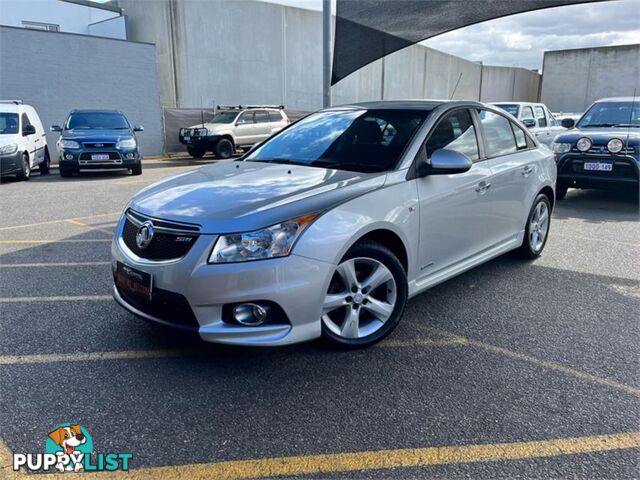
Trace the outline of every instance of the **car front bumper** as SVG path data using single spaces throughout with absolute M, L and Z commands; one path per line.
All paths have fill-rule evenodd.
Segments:
M 93 149 L 64 149 L 60 151 L 59 165 L 63 168 L 78 170 L 81 169 L 115 169 L 130 168 L 137 165 L 141 162 L 141 156 L 136 148 L 126 149 L 122 148 L 120 149 L 107 149 L 103 150 Z M 93 160 L 90 156 L 94 154 L 98 154 L 109 155 L 109 159 L 101 160 Z M 71 155 L 71 159 L 66 157 Z
M 567 153 L 557 158 L 557 166 L 558 172 L 557 181 L 569 187 L 588 188 L 613 189 L 626 186 L 637 187 L 639 180 L 639 162 L 633 157 L 629 155 L 602 155 Z M 613 165 L 611 171 L 601 171 L 585 170 L 584 166 L 585 162 L 608 163 Z
M 321 321 L 322 303 L 335 265 L 292 254 L 282 258 L 227 264 L 208 264 L 207 260 L 216 239 L 215 235 L 201 235 L 183 258 L 177 260 L 157 262 L 142 259 L 130 251 L 122 239 L 124 217 L 120 222 L 112 245 L 113 267 L 119 262 L 152 275 L 153 281 L 152 301 L 156 291 L 161 301 L 175 309 L 175 317 L 167 316 L 166 308 L 162 311 L 150 307 L 147 301 L 134 301 L 119 288 L 114 286 L 113 294 L 116 301 L 131 313 L 155 323 L 195 332 L 205 341 L 229 344 L 274 346 L 301 342 L 319 337 L 321 333 Z M 257 326 L 247 326 L 223 320 L 223 309 L 225 305 L 258 301 L 274 302 L 284 312 L 286 319 Z M 185 322 L 181 315 L 188 317 L 192 314 L 195 320 Z M 182 302 L 186 303 L 181 310 L 175 307 Z
M 23 167 L 22 162 L 23 151 L 18 151 L 14 153 L 7 155 L 0 155 L 0 175 L 8 175 L 16 173 L 21 171 Z

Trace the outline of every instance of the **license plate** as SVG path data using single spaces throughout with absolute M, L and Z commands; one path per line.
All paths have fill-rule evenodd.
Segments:
M 91 156 L 91 160 L 109 160 L 109 155 L 107 154 L 92 154 Z
M 186 143 L 190 143 L 191 142 L 191 138 L 190 136 L 186 136 L 186 134 L 183 138 Z
M 584 170 L 597 171 L 612 171 L 613 164 L 611 163 L 597 162 L 585 162 L 584 165 Z
M 117 261 L 115 281 L 116 285 L 130 292 L 131 293 L 151 299 L 152 291 L 152 275 L 146 272 L 141 271 L 128 266 L 120 262 Z

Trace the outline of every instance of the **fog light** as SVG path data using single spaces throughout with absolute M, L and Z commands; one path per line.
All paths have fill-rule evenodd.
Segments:
M 65 157 L 67 160 L 73 160 L 73 158 L 74 158 L 72 154 L 66 154 Z
M 253 303 L 245 303 L 237 306 L 233 309 L 233 318 L 239 323 L 246 326 L 258 326 L 263 324 L 268 318 L 268 309 L 260 305 Z
M 127 153 L 126 156 L 127 159 L 133 159 L 135 158 L 135 154 L 133 153 Z

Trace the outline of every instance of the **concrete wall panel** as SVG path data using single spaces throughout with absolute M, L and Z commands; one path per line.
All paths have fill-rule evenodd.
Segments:
M 139 137 L 143 154 L 153 155 L 162 153 L 162 126 L 158 91 L 155 49 L 153 45 L 79 35 L 47 32 L 0 26 L 0 99 L 20 99 L 36 108 L 47 133 L 47 140 L 53 160 L 56 156 L 55 147 L 58 135 L 47 131 L 52 124 L 62 124 L 70 110 L 77 108 L 110 108 L 122 110 L 132 124 L 144 124 L 145 130 Z M 34 74 L 33 58 L 38 58 L 38 74 Z M 70 63 L 60 59 L 71 59 Z

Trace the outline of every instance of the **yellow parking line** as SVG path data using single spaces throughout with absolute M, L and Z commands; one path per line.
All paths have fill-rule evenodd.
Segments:
M 640 431 L 615 434 L 519 442 L 414 448 L 313 455 L 306 455 L 225 461 L 203 464 L 193 464 L 133 469 L 127 472 L 84 473 L 81 478 L 88 479 L 98 478 L 157 479 L 176 479 L 181 478 L 235 480 L 284 476 L 313 475 L 359 471 L 384 470 L 398 468 L 413 468 L 486 462 L 499 462 L 631 449 L 640 448 Z M 39 480 L 60 479 L 58 472 L 39 476 Z M 10 451 L 5 446 L 6 454 L 11 460 Z
M 538 358 L 531 355 L 511 350 L 484 342 L 463 337 L 450 332 L 432 327 L 425 327 L 417 325 L 417 328 L 446 335 L 453 339 L 458 339 L 460 343 L 475 346 L 494 353 L 523 361 L 549 369 L 557 371 L 591 382 L 619 390 L 624 391 L 633 395 L 640 396 L 640 388 L 633 387 L 604 377 L 594 375 L 577 370 L 555 362 Z
M 70 267 L 93 266 L 101 266 L 110 265 L 110 262 L 57 262 L 53 263 L 32 263 L 10 264 L 0 264 L 0 268 L 21 268 L 44 267 Z
M 21 239 L 23 240 L 0 240 L 0 244 L 41 244 L 64 243 L 110 243 L 112 239 L 108 239 L 71 239 L 49 240 Z
M 67 362 L 102 361 L 109 360 L 126 360 L 139 359 L 162 358 L 181 356 L 187 355 L 189 352 L 185 350 L 171 349 L 163 350 L 143 350 L 121 351 L 112 351 L 58 354 L 11 355 L 5 356 L 0 356 L 0 365 L 16 365 Z
M 87 224 L 74 219 L 70 219 L 65 222 L 85 228 L 89 228 L 89 229 L 102 232 L 107 234 L 111 236 L 115 233 L 114 232 Z
M 53 220 L 28 224 L 14 225 L 12 226 L 0 227 L 0 231 L 16 229 L 38 226 L 47 225 L 66 222 L 70 220 L 78 220 L 98 218 L 102 217 L 120 215 L 122 212 L 111 212 L 113 213 L 108 213 L 77 217 L 69 218 L 65 219 Z
M 13 303 L 46 302 L 57 302 L 80 301 L 96 301 L 113 300 L 112 295 L 87 295 L 83 296 L 44 296 L 22 297 L 0 297 L 0 303 Z

